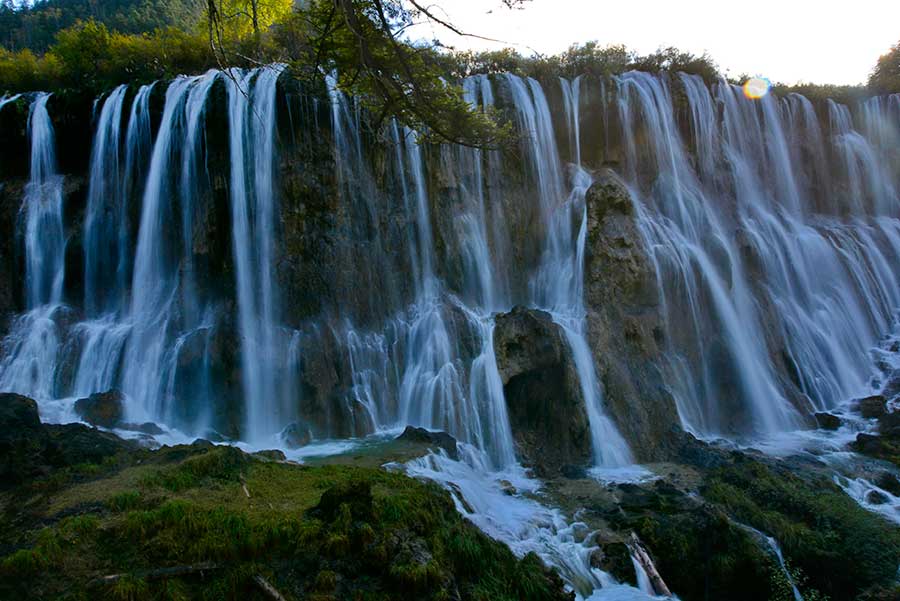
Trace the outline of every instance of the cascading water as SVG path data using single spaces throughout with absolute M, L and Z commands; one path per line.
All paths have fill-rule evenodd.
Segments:
M 8 338 L 4 344 L 5 357 L 0 365 L 0 389 L 26 394 L 31 394 L 43 400 L 56 397 L 55 373 L 60 351 L 60 336 L 54 317 L 60 306 L 63 297 L 65 238 L 63 223 L 63 180 L 56 170 L 54 131 L 47 108 L 49 94 L 41 93 L 31 102 L 28 119 L 28 133 L 30 144 L 30 179 L 25 188 L 22 210 L 25 221 L 24 243 L 25 249 L 25 295 L 28 312 L 17 319 Z
M 583 270 L 587 220 L 585 194 L 591 182 L 590 177 L 577 163 L 574 167 L 572 191 L 566 196 L 548 105 L 543 90 L 536 80 L 529 79 L 527 83 L 513 75 L 507 75 L 521 128 L 526 135 L 526 150 L 538 184 L 539 210 L 546 228 L 546 245 L 537 272 L 531 282 L 532 301 L 537 307 L 548 310 L 562 328 L 571 347 L 590 423 L 592 444 L 595 462 L 600 468 L 617 468 L 632 464 L 633 459 L 628 445 L 604 410 L 600 383 L 597 377 L 591 352 L 587 341 L 583 292 Z M 565 95 L 570 101 L 576 156 L 580 157 L 580 142 L 577 112 L 578 82 L 563 85 L 569 91 Z
M 56 305 L 62 301 L 64 269 L 65 235 L 63 229 L 63 202 L 62 179 L 56 172 L 54 131 L 47 109 L 50 94 L 41 94 L 32 102 L 29 112 L 29 133 L 31 144 L 31 179 L 26 188 L 24 203 L 26 218 L 25 242 L 26 250 L 26 298 L 29 309 L 44 305 Z
M 895 275 L 888 266 L 897 253 L 897 220 L 874 217 L 897 203 L 888 173 L 849 122 L 847 110 L 831 105 L 833 150 L 847 167 L 846 193 L 853 203 L 837 203 L 852 211 L 843 221 L 819 209 L 834 205 L 828 189 L 815 197 L 789 132 L 809 146 L 812 173 L 826 173 L 824 140 L 807 100 L 795 96 L 779 101 L 770 95 L 758 103 L 745 99 L 737 87 L 720 84 L 714 97 L 698 77 L 683 75 L 697 169 L 675 122 L 672 97 L 665 79 L 634 72 L 619 78 L 619 108 L 627 151 L 627 171 L 640 206 L 641 228 L 654 253 L 671 339 L 676 350 L 677 398 L 683 426 L 702 435 L 772 433 L 797 428 L 801 414 L 824 408 L 868 391 L 872 365 L 867 351 L 888 331 L 899 301 Z M 786 381 L 775 367 L 781 361 L 797 381 Z M 640 149 L 634 137 L 643 131 L 653 143 Z M 716 104 L 723 112 L 720 130 Z
M 177 79 L 168 87 L 160 128 L 156 136 L 144 190 L 138 238 L 136 243 L 129 320 L 132 328 L 125 351 L 122 381 L 123 392 L 131 399 L 127 412 L 137 419 L 165 418 L 169 422 L 176 421 L 173 400 L 165 395 L 168 376 L 176 367 L 179 349 L 186 337 L 204 332 L 211 326 L 207 315 L 192 318 L 189 314 L 180 315 L 181 306 L 194 307 L 199 305 L 189 280 L 181 281 L 175 245 L 166 244 L 167 237 L 173 235 L 174 211 L 171 201 L 174 196 L 172 176 L 176 149 L 180 149 L 183 161 L 196 161 L 196 133 L 185 128 L 185 123 L 196 122 L 197 114 L 204 110 L 209 91 L 219 76 L 218 72 L 211 71 L 203 76 Z M 194 199 L 181 194 L 182 215 L 192 213 Z M 195 184 L 181 179 L 180 184 L 182 190 Z M 190 240 L 192 235 L 182 230 L 183 240 Z M 190 219 L 182 222 L 182 228 L 190 227 Z M 181 249 L 186 255 L 191 253 L 191 246 Z M 175 323 L 180 317 L 184 323 Z
M 101 109 L 92 148 L 90 180 L 88 194 L 88 204 L 84 230 L 85 272 L 85 310 L 95 316 L 121 297 L 119 275 L 122 270 L 120 264 L 126 261 L 128 257 L 121 255 L 120 240 L 124 218 L 120 213 L 125 207 L 124 173 L 120 166 L 122 155 L 120 144 L 123 106 L 127 89 L 127 85 L 120 85 L 109 94 Z M 99 298 L 102 294 L 112 298 Z
M 281 351 L 289 344 L 281 339 L 279 296 L 274 272 L 275 216 L 277 206 L 274 188 L 276 95 L 277 81 L 282 69 L 279 64 L 265 68 L 244 72 L 232 72 L 228 84 L 231 166 L 231 203 L 240 328 L 243 342 L 241 357 L 246 418 L 246 439 L 258 442 L 277 433 L 294 415 L 276 384 L 297 357 Z

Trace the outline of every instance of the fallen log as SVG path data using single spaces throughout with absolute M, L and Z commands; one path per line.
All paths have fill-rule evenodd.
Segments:
M 630 538 L 626 543 L 634 558 L 643 569 L 647 575 L 654 590 L 657 595 L 670 597 L 673 595 L 663 580 L 660 575 L 648 553 L 639 539 L 633 531 Z
M 220 565 L 210 562 L 203 562 L 196 564 L 171 566 L 163 568 L 136 571 L 131 573 L 121 573 L 104 576 L 91 581 L 91 585 L 98 585 L 113 584 L 122 579 L 128 577 L 134 577 L 149 580 L 155 580 L 172 578 L 202 573 L 208 571 L 219 569 Z
M 259 573 L 253 577 L 254 582 L 258 585 L 262 592 L 274 601 L 287 601 L 285 597 L 281 595 L 279 591 L 261 575 Z

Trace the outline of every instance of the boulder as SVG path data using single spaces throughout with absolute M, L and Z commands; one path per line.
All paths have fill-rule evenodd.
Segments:
M 830 413 L 824 412 L 816 412 L 814 415 L 819 428 L 825 430 L 833 431 L 839 428 L 841 424 L 840 418 Z
M 599 569 L 612 575 L 617 581 L 634 586 L 638 585 L 637 576 L 627 544 L 623 542 L 617 541 L 603 544 L 600 548 L 594 550 L 590 557 L 590 563 L 592 567 Z
M 81 424 L 47 425 L 40 423 L 36 401 L 18 394 L 0 394 L 0 489 L 15 485 L 19 482 L 46 474 L 53 468 L 89 463 L 99 463 L 119 452 L 136 449 L 138 445 L 123 440 L 112 434 L 99 431 Z
M 102 431 L 81 424 L 45 425 L 44 427 L 49 437 L 48 447 L 45 451 L 45 459 L 49 460 L 53 465 L 75 465 L 88 463 L 97 464 L 101 463 L 107 458 L 122 452 L 134 450 L 139 447 L 136 443 L 124 440 L 111 433 Z
M 124 396 L 120 391 L 112 390 L 106 392 L 93 394 L 86 398 L 79 399 L 75 403 L 75 411 L 83 420 L 93 425 L 112 429 L 120 424 L 124 413 Z
M 875 485 L 895 496 L 900 497 L 900 481 L 894 474 L 885 471 L 878 474 L 874 481 Z
M 885 396 L 879 394 L 866 397 L 858 400 L 854 403 L 862 417 L 869 419 L 878 418 L 886 413 L 886 400 Z
M 0 394 L 0 484 L 5 482 L 14 483 L 33 474 L 36 470 L 35 458 L 42 453 L 44 446 L 43 435 L 36 402 L 29 398 L 16 394 Z
M 285 427 L 280 434 L 280 438 L 289 449 L 295 449 L 309 444 L 313 440 L 312 432 L 308 425 L 303 422 L 294 422 Z
M 889 375 L 881 393 L 885 398 L 892 399 L 900 395 L 900 370 L 895 370 Z
M 140 424 L 132 423 L 125 423 L 118 426 L 121 429 L 146 434 L 152 436 L 157 436 L 165 434 L 167 432 L 163 428 L 152 422 L 145 422 Z
M 37 430 L 41 424 L 37 404 L 33 399 L 15 393 L 0 393 L 0 440 L 10 437 L 17 436 L 26 432 Z
M 448 456 L 455 460 L 458 460 L 458 449 L 456 439 L 445 432 L 439 431 L 431 431 L 421 428 L 411 426 L 407 426 L 404 431 L 396 440 L 417 443 L 442 449 L 447 452 Z
M 267 461 L 281 462 L 286 460 L 285 454 L 280 450 L 275 449 L 273 450 L 264 450 L 253 453 L 253 456 Z
M 882 436 L 891 437 L 900 437 L 900 411 L 897 412 L 885 413 L 878 417 L 878 431 Z
M 667 385 L 666 331 L 653 259 L 640 231 L 633 201 L 627 188 L 610 169 L 602 169 L 586 194 L 587 222 L 584 275 L 587 334 L 597 374 L 603 387 L 605 406 L 619 429 L 640 459 L 654 461 L 670 458 L 678 441 L 672 439 L 680 423 L 674 400 Z
M 881 438 L 880 436 L 863 433 L 858 433 L 855 441 L 850 444 L 851 449 L 859 453 L 870 455 L 877 455 L 881 452 L 883 447 Z
M 888 497 L 883 493 L 877 490 L 871 490 L 866 494 L 865 499 L 866 502 L 873 505 L 883 505 L 889 501 Z
M 511 427 L 520 458 L 540 476 L 558 475 L 565 465 L 588 465 L 592 460 L 591 433 L 584 400 L 572 352 L 561 327 L 553 321 L 549 313 L 537 310 L 516 307 L 508 313 L 498 315 L 495 320 L 494 343 L 500 377 L 503 385 Z

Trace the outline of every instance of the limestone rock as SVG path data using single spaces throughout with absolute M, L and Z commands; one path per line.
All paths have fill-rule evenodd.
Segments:
M 587 313 L 587 332 L 597 372 L 604 390 L 604 402 L 615 423 L 641 460 L 658 460 L 671 456 L 679 422 L 674 402 L 666 383 L 665 331 L 653 261 L 643 239 L 628 190 L 611 170 L 602 170 L 586 194 L 587 214 L 587 242 L 585 250 L 585 301 Z
M 857 400 L 855 403 L 862 417 L 869 419 L 874 418 L 878 418 L 885 414 L 886 410 L 886 398 L 882 395 L 874 395 Z
M 294 422 L 285 427 L 280 434 L 281 439 L 289 449 L 295 449 L 309 444 L 313 440 L 312 432 L 308 425 L 303 422 Z
M 411 426 L 407 426 L 404 431 L 397 439 L 398 440 L 424 444 L 442 449 L 447 452 L 448 456 L 455 460 L 458 460 L 457 440 L 445 432 L 433 432 L 425 429 Z
M 37 429 L 41 425 L 37 404 L 33 399 L 15 393 L 1 393 L 0 398 L 0 423 L 2 427 L 0 431 L 0 436 L 7 437 L 15 435 L 20 432 Z
M 285 454 L 279 450 L 275 449 L 273 450 L 264 450 L 253 453 L 253 456 L 267 461 L 281 462 L 286 460 Z
M 82 419 L 93 425 L 108 428 L 113 428 L 120 424 L 123 417 L 124 409 L 123 405 L 124 396 L 121 392 L 113 390 L 102 393 L 95 393 L 86 398 L 77 400 L 75 404 L 75 410 Z
M 134 443 L 122 440 L 115 436 L 81 424 L 45 425 L 40 423 L 36 402 L 19 394 L 0 394 L 0 489 L 15 485 L 23 480 L 47 473 L 52 468 L 61 467 L 85 463 L 97 463 L 121 451 L 137 448 Z
M 541 476 L 559 473 L 564 465 L 587 465 L 591 460 L 590 426 L 574 360 L 563 331 L 546 312 L 516 306 L 511 312 L 497 316 L 495 321 L 494 342 L 498 367 L 505 394 L 512 431 L 521 458 Z
M 815 412 L 815 418 L 820 429 L 833 431 L 838 429 L 841 425 L 841 421 L 839 417 L 827 412 Z
M 900 436 L 900 411 L 897 412 L 885 413 L 878 417 L 878 432 L 884 436 L 897 438 L 896 437 Z
M 890 493 L 895 496 L 900 496 L 900 480 L 893 474 L 889 472 L 882 472 L 875 478 L 874 482 L 878 487 Z
M 888 502 L 888 497 L 883 493 L 879 491 L 875 490 L 871 490 L 866 494 L 865 501 L 873 505 L 882 505 Z

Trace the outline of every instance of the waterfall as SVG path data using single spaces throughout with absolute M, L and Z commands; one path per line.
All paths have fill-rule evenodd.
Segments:
M 174 234 L 173 175 L 179 173 L 173 169 L 176 150 L 181 150 L 183 160 L 196 160 L 196 133 L 185 129 L 185 123 L 196 122 L 196 114 L 204 108 L 209 91 L 219 76 L 218 72 L 211 71 L 202 76 L 177 78 L 167 89 L 160 127 L 153 148 L 142 200 L 139 232 L 135 252 L 129 320 L 132 328 L 124 357 L 122 388 L 130 399 L 129 412 L 139 418 L 175 421 L 174 399 L 165 394 L 168 376 L 176 367 L 180 345 L 186 336 L 210 328 L 207 316 L 178 323 L 181 306 L 194 307 L 199 304 L 190 285 L 182 287 L 179 275 L 177 246 L 168 242 Z M 195 200 L 181 194 L 182 214 L 191 214 Z M 192 235 L 183 229 L 190 228 L 191 220 L 183 220 L 182 225 L 182 240 L 189 241 Z M 193 185 L 182 180 L 181 187 Z M 190 255 L 191 247 L 181 249 Z
M 40 93 L 32 100 L 29 110 L 27 127 L 30 144 L 30 178 L 25 188 L 22 210 L 25 221 L 24 243 L 25 249 L 25 295 L 28 312 L 17 318 L 4 345 L 5 356 L 0 364 L 0 389 L 32 395 L 41 400 L 55 398 L 57 390 L 55 376 L 60 350 L 60 332 L 54 319 L 63 297 L 65 238 L 63 223 L 63 179 L 56 171 L 55 134 L 47 108 L 50 94 Z
M 591 182 L 589 175 L 576 164 L 574 171 L 571 192 L 566 196 L 548 105 L 540 84 L 531 78 L 527 83 L 513 75 L 508 76 L 520 126 L 526 134 L 525 149 L 537 180 L 539 208 L 546 230 L 544 251 L 537 272 L 531 282 L 532 301 L 537 307 L 548 310 L 563 330 L 572 352 L 590 424 L 593 453 L 596 466 L 604 468 L 617 468 L 634 463 L 629 446 L 604 410 L 602 391 L 587 338 L 583 292 L 584 250 L 587 232 L 587 212 L 585 194 Z M 575 130 L 575 147 L 579 149 L 577 107 L 574 103 L 577 92 L 572 91 L 572 122 Z
M 276 433 L 287 421 L 277 383 L 279 376 L 278 367 L 285 357 L 278 345 L 279 327 L 279 296 L 274 274 L 275 212 L 277 207 L 274 186 L 276 94 L 277 81 L 283 67 L 276 66 L 245 72 L 232 71 L 228 86 L 230 134 L 232 227 L 237 283 L 240 328 L 242 338 L 241 361 L 247 430 L 246 435 L 249 440 L 258 441 Z
M 699 436 L 755 441 L 806 426 L 809 412 L 830 409 L 879 388 L 870 349 L 896 328 L 900 299 L 900 179 L 896 152 L 900 142 L 900 96 L 872 98 L 853 108 L 831 101 L 818 107 L 799 95 L 751 100 L 725 81 L 710 87 L 698 77 L 628 73 L 598 82 L 592 78 L 552 79 L 548 85 L 516 76 L 473 76 L 463 82 L 463 97 L 473 108 L 512 116 L 520 142 L 518 153 L 423 143 L 417 133 L 392 120 L 375 132 L 360 103 L 340 92 L 335 75 L 327 77 L 331 129 L 319 125 L 316 99 L 286 117 L 278 91 L 283 65 L 217 72 L 168 81 L 161 113 L 150 112 L 154 85 L 115 88 L 96 102 L 84 216 L 64 210 L 63 179 L 57 172 L 47 93 L 32 95 L 28 124 L 31 166 L 20 218 L 25 312 L 15 318 L 0 355 L 0 388 L 37 397 L 44 418 L 73 420 L 72 400 L 116 387 L 125 393 L 127 421 L 153 420 L 186 436 L 224 425 L 252 447 L 280 443 L 276 435 L 292 421 L 308 421 L 316 439 L 390 433 L 407 425 L 443 430 L 460 440 L 461 462 L 435 455 L 416 462 L 409 471 L 446 483 L 468 517 L 521 554 L 532 550 L 557 567 L 579 595 L 621 587 L 590 565 L 591 546 L 560 513 L 500 489 L 498 479 L 514 478 L 517 490 L 534 494 L 541 484 L 524 476 L 517 456 L 494 344 L 495 315 L 522 304 L 548 312 L 564 334 L 585 403 L 595 468 L 617 468 L 634 463 L 633 453 L 606 407 L 602 350 L 592 347 L 595 310 L 585 296 L 585 259 L 589 237 L 586 195 L 594 169 L 614 165 L 632 194 L 638 226 L 658 283 L 663 359 L 658 367 L 674 397 L 682 427 Z M 320 307 L 293 309 L 295 264 L 325 270 L 309 288 L 326 291 Z M 84 295 L 65 269 L 67 221 L 83 229 Z M 311 160 L 297 197 L 282 192 L 281 174 Z M 228 127 L 226 159 L 206 141 Z M 280 129 L 287 120 L 304 134 L 302 145 Z M 214 256 L 207 235 L 225 240 L 223 256 Z M 862 484 L 840 481 L 856 497 L 868 492 Z M 314 257 L 294 251 L 312 238 Z M 572 163 L 564 165 L 558 146 L 567 144 Z M 222 89 L 228 105 L 210 110 L 218 94 Z M 652 590 L 638 569 L 645 596 Z
M 43 305 L 54 305 L 61 302 L 64 274 L 65 235 L 63 229 L 63 200 L 62 179 L 56 172 L 54 129 L 46 107 L 51 94 L 42 94 L 37 96 L 30 106 L 28 128 L 31 145 L 30 164 L 30 180 L 26 187 L 24 206 L 26 217 L 25 245 L 26 249 L 26 295 L 28 307 L 33 309 Z
M 120 255 L 120 236 L 124 217 L 119 214 L 125 207 L 123 172 L 120 166 L 122 151 L 120 147 L 122 114 L 127 85 L 120 85 L 112 91 L 103 103 L 97 123 L 92 150 L 87 206 L 84 228 L 85 294 L 85 309 L 91 315 L 97 314 L 113 300 L 118 300 L 121 294 L 118 286 L 122 283 L 117 276 L 121 270 L 120 263 L 125 263 L 126 257 Z
M 703 436 L 765 434 L 797 428 L 802 414 L 825 409 L 869 390 L 871 367 L 868 351 L 889 329 L 899 301 L 896 275 L 888 266 L 897 254 L 897 221 L 880 216 L 896 213 L 897 195 L 888 172 L 866 139 L 854 129 L 847 108 L 830 103 L 831 148 L 827 148 L 808 101 L 795 95 L 780 101 L 770 95 L 758 103 L 744 98 L 739 88 L 723 83 L 711 91 L 696 76 L 680 76 L 689 108 L 691 140 L 697 161 L 692 160 L 677 124 L 667 79 L 633 72 L 619 77 L 619 111 L 624 131 L 630 186 L 639 202 L 642 231 L 654 255 L 671 340 L 675 348 L 676 398 L 684 427 Z M 806 174 L 828 174 L 827 155 L 835 154 L 843 168 L 844 201 L 835 201 L 836 181 L 818 189 Z M 652 144 L 640 148 L 634 136 L 645 131 Z M 835 206 L 847 207 L 843 218 L 828 211 Z M 783 364 L 796 381 L 786 380 L 778 364 Z M 807 146 L 802 157 L 796 145 L 800 139 Z

